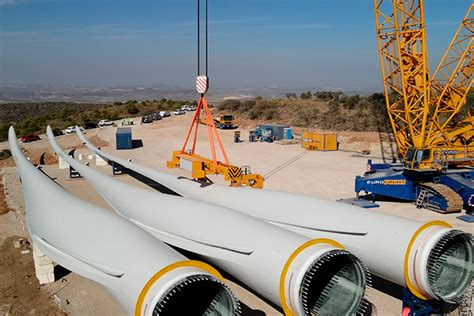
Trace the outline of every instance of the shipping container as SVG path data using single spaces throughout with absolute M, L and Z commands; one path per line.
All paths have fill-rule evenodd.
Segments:
M 285 128 L 284 131 L 284 139 L 289 140 L 293 139 L 293 133 L 291 128 Z
M 302 146 L 308 150 L 329 151 L 337 151 L 338 149 L 337 134 L 314 133 L 308 132 L 304 132 L 302 136 Z
M 116 149 L 118 150 L 131 149 L 133 148 L 132 135 L 132 130 L 129 126 L 124 128 L 117 128 L 116 133 Z
M 257 125 L 256 130 L 258 135 L 258 131 L 271 130 L 273 139 L 274 140 L 276 141 L 284 139 L 284 129 L 289 128 L 289 126 L 285 125 L 268 125 L 265 124 L 261 125 Z

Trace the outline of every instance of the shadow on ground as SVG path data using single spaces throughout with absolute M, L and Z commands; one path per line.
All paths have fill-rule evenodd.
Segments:
M 144 146 L 143 141 L 140 139 L 136 139 L 132 140 L 132 147 L 133 149 L 140 148 Z

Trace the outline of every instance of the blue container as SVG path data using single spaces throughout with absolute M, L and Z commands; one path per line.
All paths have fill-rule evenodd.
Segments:
M 284 128 L 284 132 L 283 130 L 284 135 L 284 139 L 289 140 L 293 139 L 293 137 L 292 128 Z
M 272 135 L 275 141 L 276 140 L 280 140 L 284 139 L 284 130 L 285 128 L 289 128 L 289 126 L 285 125 L 269 125 L 265 124 L 263 125 L 257 125 L 256 129 L 257 133 L 257 134 L 262 130 L 270 130 L 272 131 Z
M 132 137 L 132 130 L 129 126 L 124 128 L 117 128 L 116 133 L 116 149 L 118 150 L 131 149 L 133 148 Z

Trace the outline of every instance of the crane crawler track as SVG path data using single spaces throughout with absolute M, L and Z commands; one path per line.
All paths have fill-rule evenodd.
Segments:
M 447 209 L 437 209 L 438 212 L 443 213 L 452 213 L 461 212 L 464 203 L 460 195 L 446 185 L 438 183 L 433 183 L 425 182 L 420 184 L 421 186 L 431 192 L 441 197 L 446 200 L 447 205 Z

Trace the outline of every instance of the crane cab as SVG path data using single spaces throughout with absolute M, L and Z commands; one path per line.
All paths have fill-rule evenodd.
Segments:
M 474 160 L 474 152 L 467 147 L 418 148 L 413 148 L 408 148 L 404 161 L 404 168 L 409 170 L 426 171 L 446 171 L 450 165 L 461 166 L 470 166 Z
M 432 169 L 432 152 L 430 149 L 426 149 L 408 148 L 404 161 L 404 168 L 411 170 L 421 170 Z

